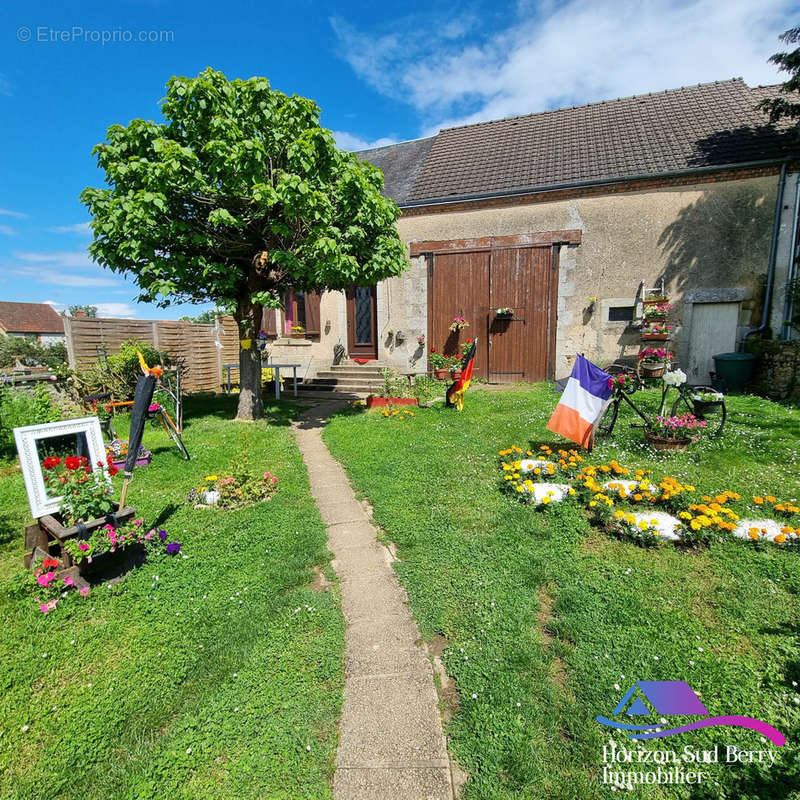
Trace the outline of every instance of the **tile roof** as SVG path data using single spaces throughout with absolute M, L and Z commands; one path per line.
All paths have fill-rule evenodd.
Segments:
M 430 137 L 362 151 L 355 154 L 360 158 L 368 161 L 381 169 L 384 174 L 385 194 L 402 206 L 408 199 L 409 193 L 430 151 L 436 137 Z
M 64 332 L 63 320 L 60 316 L 49 304 L 13 302 L 0 301 L 0 329 L 14 333 L 49 333 L 56 334 Z
M 777 94 L 777 86 L 749 88 L 741 78 L 441 130 L 422 147 L 413 142 L 358 153 L 379 166 L 388 165 L 387 194 L 395 190 L 400 205 L 589 183 L 766 160 L 777 160 L 794 150 L 796 141 L 788 128 L 768 126 L 766 116 L 754 108 L 760 99 Z

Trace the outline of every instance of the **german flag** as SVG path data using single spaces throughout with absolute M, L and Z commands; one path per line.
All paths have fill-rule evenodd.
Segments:
M 446 395 L 446 407 L 456 407 L 458 411 L 463 410 L 463 397 L 470 384 L 474 366 L 477 344 L 477 337 L 473 341 L 470 349 L 464 358 L 461 375 L 448 389 Z

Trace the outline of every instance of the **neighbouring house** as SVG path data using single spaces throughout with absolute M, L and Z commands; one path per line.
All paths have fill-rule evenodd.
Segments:
M 5 335 L 22 337 L 34 339 L 43 344 L 52 344 L 65 341 L 63 319 L 49 304 L 0 301 L 0 332 Z
M 342 344 L 350 358 L 388 365 L 407 373 L 426 372 L 430 346 L 452 353 L 467 337 L 479 338 L 476 374 L 493 382 L 551 379 L 568 375 L 576 352 L 602 365 L 619 360 L 635 361 L 641 340 L 632 324 L 647 290 L 663 286 L 675 306 L 673 350 L 693 382 L 707 382 L 713 354 L 735 350 L 749 330 L 770 328 L 775 337 L 789 338 L 787 285 L 796 271 L 794 258 L 800 183 L 800 155 L 790 126 L 772 126 L 755 105 L 779 87 L 748 87 L 741 78 L 442 130 L 435 136 L 361 152 L 357 155 L 383 169 L 386 193 L 402 208 L 397 229 L 408 246 L 411 266 L 402 276 L 348 292 L 290 296 L 286 312 L 264 312 L 273 360 L 302 363 L 307 378 L 320 374 L 330 381 L 334 345 Z M 448 327 L 455 316 L 463 316 L 470 326 L 453 334 Z M 301 338 L 287 337 L 292 324 L 306 328 Z M 511 319 L 496 316 L 499 307 L 514 309 Z

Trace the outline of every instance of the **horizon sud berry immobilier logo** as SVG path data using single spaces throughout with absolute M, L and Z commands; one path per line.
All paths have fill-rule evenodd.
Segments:
M 700 698 L 685 681 L 644 681 L 633 683 L 609 716 L 598 715 L 595 721 L 638 742 L 669 737 L 705 728 L 718 727 L 734 727 L 750 729 L 779 748 L 786 744 L 786 737 L 778 730 L 762 720 L 740 715 L 712 716 Z M 775 753 L 770 749 L 747 750 L 737 745 L 716 743 L 710 751 L 687 745 L 681 750 L 662 750 L 645 748 L 640 744 L 636 747 L 627 748 L 611 739 L 603 748 L 603 783 L 616 788 L 631 788 L 636 784 L 702 784 L 704 773 L 699 770 L 686 768 L 718 763 L 760 763 L 770 767 L 775 763 Z M 668 722 L 668 717 L 681 717 L 680 724 L 675 725 Z M 692 721 L 685 722 L 686 717 L 695 717 Z

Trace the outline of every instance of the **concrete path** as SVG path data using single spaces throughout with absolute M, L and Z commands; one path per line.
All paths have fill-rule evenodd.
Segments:
M 298 444 L 307 465 L 313 493 L 328 531 L 328 545 L 335 557 L 333 564 L 340 581 L 344 616 L 346 621 L 345 688 L 333 791 L 336 800 L 453 800 L 456 794 L 441 724 L 431 662 L 420 645 L 419 631 L 391 564 L 392 554 L 376 540 L 376 532 L 362 504 L 357 501 L 343 469 L 327 450 L 320 435 L 328 415 L 342 404 L 336 400 L 323 403 L 304 413 L 294 427 Z

